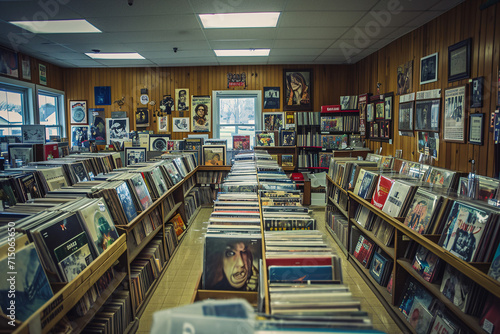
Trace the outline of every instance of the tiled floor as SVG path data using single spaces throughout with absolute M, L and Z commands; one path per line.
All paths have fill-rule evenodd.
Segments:
M 144 334 L 149 333 L 151 325 L 153 313 L 159 310 L 187 304 L 191 302 L 197 281 L 202 271 L 203 249 L 203 237 L 206 231 L 207 221 L 212 211 L 212 208 L 202 208 L 181 244 L 160 282 L 141 318 L 137 334 Z M 362 301 L 362 310 L 369 313 L 375 328 L 390 334 L 402 333 L 369 287 L 353 267 L 345 258 L 340 249 L 336 250 L 343 258 L 344 283 L 348 285 L 354 296 Z M 329 238 L 333 247 L 337 248 L 336 244 L 324 226 L 324 209 L 319 208 L 313 211 L 313 215 L 319 226 Z

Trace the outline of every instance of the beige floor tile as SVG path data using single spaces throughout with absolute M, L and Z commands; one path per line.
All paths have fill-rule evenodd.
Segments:
M 173 288 L 169 289 L 167 294 L 166 295 L 167 297 L 172 296 L 179 296 L 183 294 L 184 288 L 185 287 L 171 287 Z

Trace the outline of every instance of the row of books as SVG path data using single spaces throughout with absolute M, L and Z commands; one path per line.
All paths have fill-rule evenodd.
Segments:
M 328 150 L 332 149 L 333 150 L 337 150 L 349 148 L 360 148 L 364 147 L 364 142 L 360 135 L 356 134 L 322 134 L 321 137 L 322 148 Z
M 305 126 L 309 125 L 318 126 L 320 125 L 320 112 L 297 112 L 295 113 L 296 121 L 296 125 L 299 126 Z
M 322 145 L 322 143 L 321 138 L 322 138 L 320 133 L 313 130 L 302 133 L 298 133 L 297 136 L 297 146 L 302 147 L 318 147 Z
M 321 132 L 359 132 L 359 115 L 354 115 L 344 116 L 329 114 L 330 115 L 323 114 L 321 117 Z
M 299 168 L 314 167 L 320 167 L 320 163 L 319 156 L 317 152 L 302 150 L 298 152 L 298 158 L 297 156 L 298 161 L 297 165 Z
M 222 180 L 227 176 L 228 172 L 224 171 L 210 171 L 208 172 L 198 172 L 196 173 L 197 183 L 200 184 L 218 184 L 222 183 Z
M 348 229 L 349 227 L 348 222 L 345 216 L 337 211 L 335 206 L 327 205 L 325 212 L 325 220 L 326 224 L 330 229 L 337 237 L 341 243 L 345 247 L 347 247 L 348 241 Z

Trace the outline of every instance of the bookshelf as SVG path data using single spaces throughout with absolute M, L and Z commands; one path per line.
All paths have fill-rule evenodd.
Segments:
M 428 234 L 421 235 L 402 224 L 403 218 L 399 217 L 392 217 L 374 206 L 368 201 L 349 191 L 344 190 L 327 175 L 327 186 L 347 194 L 348 200 L 348 211 L 337 210 L 348 217 L 348 244 L 340 247 L 346 249 L 348 259 L 372 289 L 394 320 L 410 332 L 416 332 L 411 327 L 405 316 L 399 309 L 399 303 L 405 291 L 405 283 L 408 277 L 412 277 L 424 287 L 432 296 L 443 304 L 447 311 L 463 322 L 471 331 L 479 333 L 484 331 L 479 324 L 479 319 L 463 312 L 440 292 L 440 284 L 430 283 L 417 273 L 409 260 L 405 258 L 405 253 L 411 241 L 424 247 L 441 259 L 443 267 L 447 263 L 462 273 L 488 292 L 496 297 L 500 297 L 500 282 L 487 275 L 489 263 L 470 263 L 460 259 L 442 247 L 438 243 L 440 235 Z M 393 295 L 388 294 L 387 288 L 380 285 L 372 278 L 368 269 L 363 266 L 351 253 L 356 246 L 357 240 L 352 239 L 354 229 L 365 236 L 393 260 L 394 264 L 392 271 L 393 279 Z M 387 246 L 375 236 L 373 232 L 364 228 L 354 219 L 358 206 L 364 207 L 395 229 L 394 246 Z M 330 196 L 328 204 L 336 207 L 337 203 Z M 438 214 L 438 219 L 442 215 L 445 205 L 443 205 Z M 335 240 L 339 243 L 339 238 L 335 235 Z M 335 234 L 331 229 L 330 233 Z

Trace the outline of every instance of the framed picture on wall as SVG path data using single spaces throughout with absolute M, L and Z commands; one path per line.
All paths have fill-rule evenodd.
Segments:
M 173 132 L 188 132 L 190 131 L 189 120 L 190 122 L 189 117 L 173 117 L 172 120 L 173 125 L 172 126 Z
M 417 101 L 415 105 L 415 116 L 416 120 L 415 125 L 415 130 L 420 131 L 425 131 L 438 132 L 439 130 L 440 103 L 440 99 L 436 99 L 430 100 Z
M 149 112 L 148 108 L 137 108 L 137 111 L 135 112 L 136 120 L 136 127 L 148 127 L 149 125 Z
M 483 132 L 484 126 L 484 114 L 482 113 L 476 113 L 474 114 L 470 114 L 469 119 L 469 142 L 470 144 L 479 145 L 483 145 L 483 141 L 484 135 L 483 137 L 484 130 Z
M 285 92 L 283 96 L 283 110 L 288 111 L 313 111 L 313 102 L 312 98 L 313 94 L 313 74 L 312 69 L 297 70 L 285 69 L 283 71 L 283 85 Z
M 71 139 L 71 146 L 75 146 L 82 147 L 83 143 L 87 141 L 88 141 L 89 125 L 84 125 L 86 126 L 71 126 L 71 134 L 72 132 Z
M 397 94 L 400 95 L 404 95 L 409 93 L 412 91 L 413 69 L 413 59 L 397 67 L 397 85 L 398 89 Z
M 483 106 L 483 93 L 484 81 L 484 77 L 473 78 L 471 85 L 471 92 L 470 103 L 471 103 L 470 107 L 473 108 L 482 108 Z
M 196 132 L 210 132 L 211 126 L 211 96 L 191 96 L 191 104 L 192 108 L 191 113 L 191 131 Z
M 264 87 L 264 105 L 263 109 L 280 109 L 280 87 Z
M 22 79 L 29 80 L 31 80 L 31 59 L 29 56 L 25 55 L 21 55 L 21 67 Z
M 420 85 L 436 82 L 438 80 L 437 76 L 438 70 L 438 52 L 424 57 L 420 59 Z
M 189 109 L 189 89 L 185 88 L 181 89 L 175 89 L 176 105 L 176 110 L 179 111 L 188 111 Z
M 470 68 L 471 46 L 471 39 L 469 38 L 453 45 L 448 47 L 448 82 L 458 81 L 470 77 Z
M 69 105 L 71 121 L 71 124 L 88 124 L 87 105 L 87 101 L 82 100 L 80 101 L 69 101 Z
M 410 102 L 400 103 L 399 106 L 399 119 L 398 130 L 401 131 L 413 131 L 413 122 L 414 106 L 414 102 L 412 101 Z
M 384 94 L 384 104 L 385 118 L 386 120 L 390 120 L 392 119 L 393 107 L 393 93 L 386 93 L 388 94 Z
M 111 145 L 111 141 L 122 143 L 126 139 L 128 139 L 128 135 L 130 131 L 129 118 L 106 118 L 106 141 L 107 145 Z
M 5 75 L 16 78 L 20 77 L 19 76 L 18 61 L 18 56 L 16 52 L 2 47 L 0 47 L 0 60 L 2 60 L 0 68 L 0 74 Z
M 159 116 L 158 119 L 158 132 L 161 133 L 169 132 L 169 126 L 168 122 L 169 116 Z
M 263 118 L 264 130 L 270 131 L 274 131 L 274 130 L 278 131 L 284 128 L 284 113 L 282 112 L 265 112 L 267 113 L 263 113 Z
M 465 143 L 465 123 L 467 116 L 465 101 L 466 85 L 445 90 L 444 105 L 443 130 L 443 140 L 447 141 Z
M 385 115 L 384 102 L 379 102 L 375 104 L 375 115 L 377 120 L 384 119 L 385 117 Z

